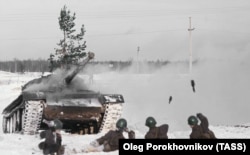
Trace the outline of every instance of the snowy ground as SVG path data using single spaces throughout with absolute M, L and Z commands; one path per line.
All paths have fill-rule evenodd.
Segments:
M 98 74 L 94 74 L 94 83 L 91 85 L 92 89 L 107 93 L 119 93 L 124 95 L 125 101 L 122 117 L 127 119 L 129 128 L 135 130 L 137 138 L 142 138 L 147 130 L 144 124 L 146 117 L 151 116 L 155 117 L 159 125 L 166 122 L 170 126 L 168 134 L 169 138 L 188 138 L 190 131 L 187 121 L 188 116 L 201 112 L 208 117 L 210 125 L 210 129 L 213 130 L 218 138 L 250 138 L 250 120 L 249 113 L 250 109 L 249 94 L 250 90 L 249 83 L 250 76 L 249 63 L 246 61 L 234 62 L 214 61 L 211 66 L 211 63 L 203 62 L 194 67 L 192 77 L 184 73 L 187 68 L 178 66 L 170 66 L 161 70 L 157 70 L 151 74 L 135 74 L 133 69 L 126 72 L 103 72 Z M 0 153 L 9 155 L 30 154 L 43 154 L 36 148 L 41 139 L 36 135 L 2 134 L 2 128 L 0 128 Z M 33 73 L 17 74 L 0 71 L 0 112 L 17 97 L 21 91 L 21 86 L 31 79 L 41 76 L 41 73 Z M 101 136 L 103 133 L 95 135 L 72 135 L 62 132 L 63 138 L 63 142 L 66 146 L 66 153 L 70 155 L 69 151 L 73 149 L 80 150 L 86 144 Z M 192 92 L 190 80 L 194 79 L 196 83 L 196 93 Z M 118 155 L 118 151 L 107 153 L 88 153 L 99 155 L 101 154 Z M 173 97 L 172 103 L 168 103 L 169 96 Z M 0 124 L 2 124 L 2 117 L 0 117 Z

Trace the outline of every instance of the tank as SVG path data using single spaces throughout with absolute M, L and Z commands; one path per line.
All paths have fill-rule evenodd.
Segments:
M 89 52 L 87 58 L 71 71 L 63 70 L 56 71 L 52 74 L 35 79 L 32 80 L 26 83 L 22 88 L 21 94 L 2 111 L 3 118 L 2 125 L 4 133 L 10 133 L 35 134 L 39 132 L 39 130 L 44 130 L 48 128 L 48 122 L 55 119 L 61 120 L 63 124 L 63 130 L 66 132 L 80 134 L 93 134 L 101 132 L 106 132 L 111 129 L 114 129 L 116 121 L 121 117 L 122 111 L 122 107 L 124 103 L 124 97 L 120 94 L 104 94 L 91 90 L 89 90 L 83 78 L 78 74 L 86 65 L 90 60 L 94 58 L 94 53 Z

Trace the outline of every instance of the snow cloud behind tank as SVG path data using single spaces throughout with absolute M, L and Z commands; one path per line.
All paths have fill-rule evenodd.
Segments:
M 193 115 L 199 112 L 204 113 L 209 119 L 210 124 L 217 125 L 229 124 L 232 125 L 245 123 L 249 121 L 248 115 L 250 108 L 248 95 L 250 91 L 249 84 L 250 74 L 249 65 L 250 54 L 244 50 L 231 50 L 230 55 L 226 56 L 217 53 L 217 50 L 209 51 L 213 54 L 218 56 L 217 58 L 213 57 L 209 57 L 205 59 L 199 59 L 193 65 L 192 75 L 189 75 L 189 71 L 188 60 L 183 62 L 172 62 L 162 68 L 155 68 L 154 72 L 149 71 L 145 71 L 141 73 L 137 73 L 137 65 L 132 65 L 131 68 L 123 72 L 106 72 L 99 74 L 94 74 L 94 83 L 91 88 L 109 93 L 119 93 L 123 95 L 125 100 L 123 117 L 128 119 L 129 124 L 134 127 L 141 130 L 148 130 L 144 125 L 146 117 L 153 116 L 158 120 L 158 124 L 165 123 L 170 123 L 170 130 L 176 130 L 189 129 L 187 122 L 188 116 Z M 190 82 L 192 78 L 195 82 L 196 86 L 196 91 L 194 94 Z M 174 97 L 170 105 L 168 102 L 170 96 Z M 147 69 L 146 65 L 142 68 Z M 228 51 L 221 51 L 226 53 Z

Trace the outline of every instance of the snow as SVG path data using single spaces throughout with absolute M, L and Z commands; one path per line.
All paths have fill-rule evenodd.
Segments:
M 94 74 L 93 79 L 93 84 L 90 85 L 91 89 L 99 91 L 108 94 L 122 94 L 125 100 L 122 117 L 127 119 L 129 128 L 135 131 L 137 138 L 143 138 L 147 128 L 144 124 L 146 117 L 151 116 L 155 117 L 158 125 L 166 122 L 170 126 L 168 134 L 169 138 L 189 138 L 190 129 L 187 123 L 188 116 L 201 112 L 208 117 L 211 129 L 218 138 L 250 138 L 250 120 L 249 113 L 250 109 L 249 100 L 249 95 L 250 89 L 249 84 L 250 74 L 248 58 L 247 57 L 241 61 L 225 61 L 219 60 L 207 61 L 203 61 L 193 66 L 193 74 L 187 74 L 188 68 L 179 66 L 174 64 L 162 69 L 156 69 L 154 73 L 148 74 L 138 74 L 132 69 L 125 72 L 114 72 L 108 71 Z M 38 150 L 37 146 L 41 140 L 37 135 L 3 134 L 1 127 L 0 129 L 0 153 L 9 155 L 30 154 L 42 154 L 42 151 Z M 28 81 L 41 76 L 41 73 L 29 73 L 19 74 L 0 71 L 0 112 L 17 97 L 21 91 L 21 87 Z M 105 133 L 101 133 L 93 135 L 76 135 L 66 133 L 62 131 L 63 143 L 66 147 L 66 154 L 72 154 L 70 151 L 74 149 L 78 151 L 88 144 Z M 106 153 L 102 152 L 88 153 L 95 155 L 118 155 L 118 151 Z M 195 79 L 196 93 L 192 91 L 190 80 Z M 173 97 L 172 103 L 168 103 L 169 96 Z M 0 123 L 2 125 L 2 118 L 1 116 Z

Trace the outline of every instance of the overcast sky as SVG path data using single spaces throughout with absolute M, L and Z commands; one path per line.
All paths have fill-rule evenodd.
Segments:
M 93 51 L 96 55 L 96 60 L 133 60 L 137 59 L 137 47 L 140 47 L 138 58 L 142 60 L 188 60 L 189 52 L 189 33 L 187 30 L 189 27 L 189 17 L 192 17 L 192 26 L 196 29 L 192 32 L 193 44 L 193 55 L 194 59 L 209 58 L 234 58 L 237 53 L 242 55 L 249 54 L 250 44 L 250 0 L 244 0 L 164 0 L 21 0 L 0 0 L 0 60 L 27 59 L 47 59 L 51 53 L 55 52 L 56 45 L 63 36 L 59 28 L 58 19 L 61 8 L 65 5 L 72 11 L 76 13 L 76 31 L 79 32 L 79 27 L 84 23 L 86 31 L 84 39 L 87 43 L 86 51 Z

